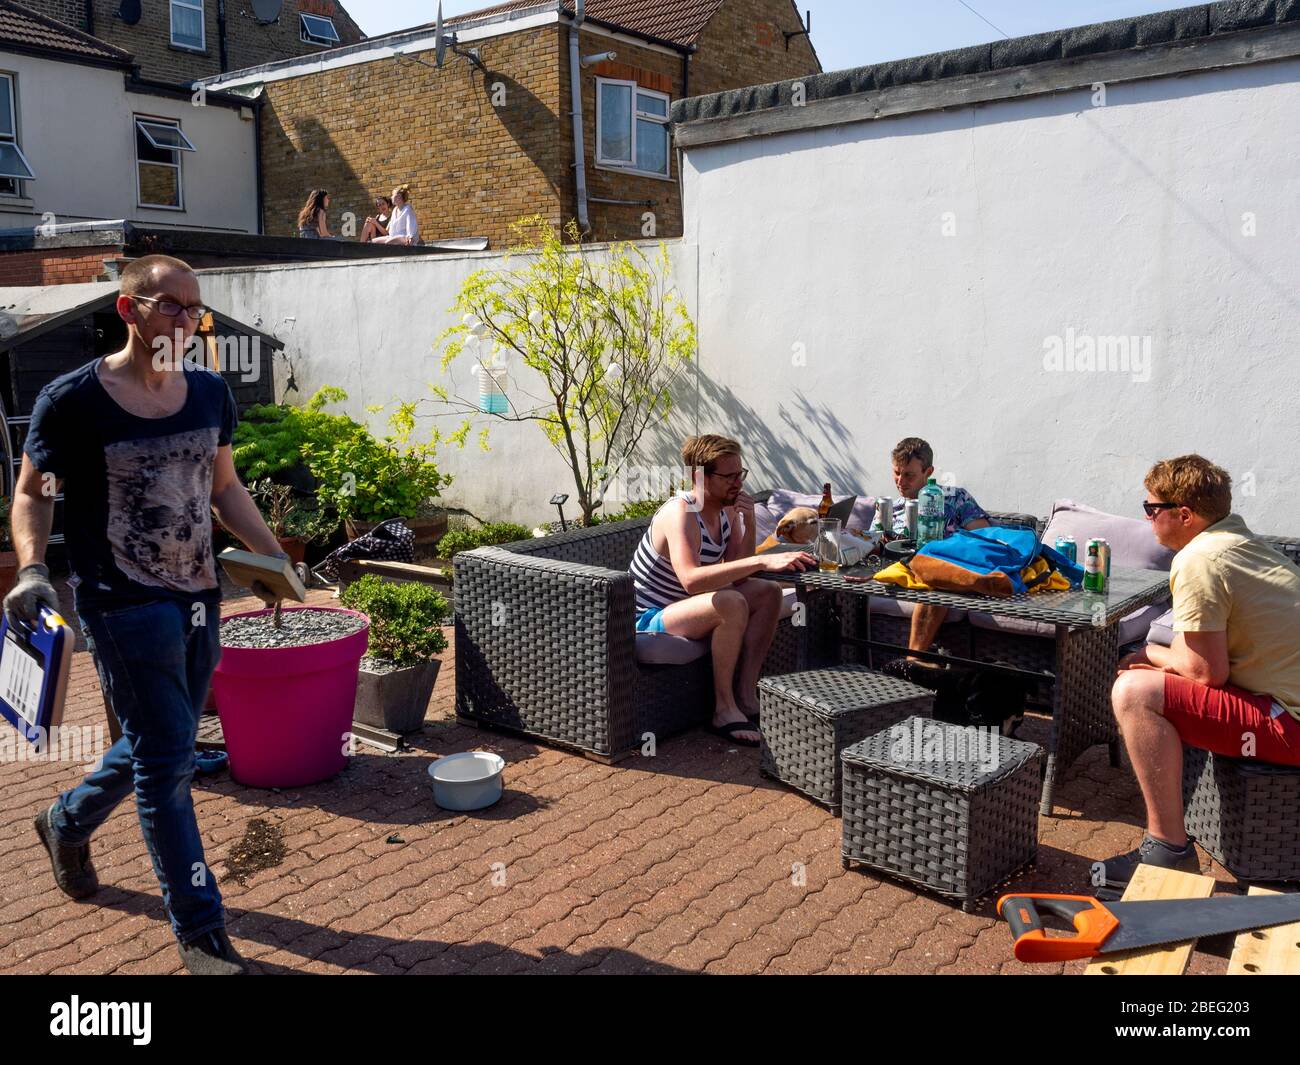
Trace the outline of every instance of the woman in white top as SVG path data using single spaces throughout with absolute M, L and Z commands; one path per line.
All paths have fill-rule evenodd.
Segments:
M 394 189 L 392 195 L 394 210 L 388 222 L 386 235 L 374 237 L 372 243 L 411 245 L 418 243 L 419 237 L 418 223 L 413 209 L 409 203 L 409 186 L 403 185 Z

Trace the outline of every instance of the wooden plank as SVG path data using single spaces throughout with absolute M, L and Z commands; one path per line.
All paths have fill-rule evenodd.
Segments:
M 778 107 L 675 124 L 672 135 L 678 147 L 687 148 L 753 137 L 1041 95 L 1152 78 L 1193 73 L 1292 58 L 1300 54 L 1300 23 L 1287 23 L 1271 27 L 1070 58 L 1005 69 L 961 75 L 818 100 L 797 107 L 788 103 Z
M 1084 975 L 1179 975 L 1183 973 L 1196 946 L 1194 941 L 1121 952 L 1092 959 L 1085 969 Z M 1194 899 L 1211 897 L 1216 882 L 1209 877 L 1140 864 L 1123 897 L 1123 901 L 1149 901 L 1169 899 Z
M 1300 975 L 1300 921 L 1291 924 L 1237 934 L 1227 970 L 1229 975 Z M 1251 896 L 1274 895 L 1283 892 L 1252 885 L 1247 893 Z
M 450 575 L 439 568 L 415 564 L 375 560 L 349 560 L 340 564 L 340 573 L 347 575 L 350 581 L 367 574 L 373 574 L 392 580 L 421 582 L 450 588 Z

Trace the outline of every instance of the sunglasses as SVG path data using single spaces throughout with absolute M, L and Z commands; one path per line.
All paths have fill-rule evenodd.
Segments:
M 716 476 L 737 483 L 743 483 L 750 471 L 743 468 L 735 473 L 719 473 L 706 469 L 705 472 L 711 476 Z
M 200 321 L 208 312 L 208 308 L 201 304 L 186 306 L 174 301 L 148 297 L 134 296 L 133 299 L 149 302 L 155 304 L 159 313 L 167 318 L 177 318 L 183 311 L 192 321 Z
M 1163 510 L 1175 510 L 1180 508 L 1179 504 L 1167 502 L 1153 503 L 1145 500 L 1142 505 L 1147 518 L 1154 519 L 1157 513 Z

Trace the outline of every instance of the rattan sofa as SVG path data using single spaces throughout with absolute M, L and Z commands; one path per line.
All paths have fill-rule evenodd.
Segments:
M 633 583 L 627 567 L 650 519 L 643 518 L 459 553 L 454 558 L 457 715 L 466 722 L 512 730 L 613 760 L 642 749 L 651 734 L 656 741 L 708 722 L 713 706 L 711 658 L 706 652 L 683 664 L 651 664 L 638 660 Z M 763 668 L 763 674 L 794 672 L 815 661 L 820 627 L 814 617 L 801 626 L 783 619 Z

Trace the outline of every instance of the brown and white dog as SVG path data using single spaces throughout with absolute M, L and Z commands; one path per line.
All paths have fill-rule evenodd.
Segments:
M 816 538 L 818 515 L 815 509 L 807 507 L 796 507 L 787 512 L 779 521 L 774 533 L 756 547 L 757 554 L 785 544 L 812 544 Z

